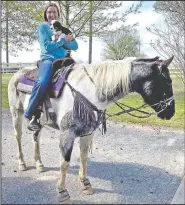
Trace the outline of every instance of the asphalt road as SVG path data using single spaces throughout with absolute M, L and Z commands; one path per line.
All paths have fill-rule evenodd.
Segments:
M 80 185 L 78 179 L 79 157 L 78 138 L 75 142 L 70 166 L 66 181 L 66 184 L 72 200 L 74 204 L 96 204 L 100 203 L 129 204 L 167 204 L 171 203 L 184 175 L 184 132 L 171 129 L 165 129 L 153 127 L 139 126 L 129 124 L 108 122 L 108 133 L 103 136 L 97 130 L 94 140 L 92 153 L 89 154 L 88 165 L 88 177 L 90 180 L 95 194 L 88 196 L 83 194 L 80 189 Z M 56 204 L 56 193 L 55 188 L 59 172 L 60 155 L 59 152 L 59 134 L 57 130 L 48 129 L 44 128 L 41 140 L 41 152 L 42 160 L 46 168 L 46 172 L 38 173 L 34 166 L 34 149 L 31 132 L 26 130 L 22 139 L 24 158 L 28 167 L 27 171 L 21 172 L 18 170 L 17 151 L 17 145 L 14 137 L 11 116 L 8 109 L 2 109 L 2 191 L 1 195 L 2 199 L 2 204 Z

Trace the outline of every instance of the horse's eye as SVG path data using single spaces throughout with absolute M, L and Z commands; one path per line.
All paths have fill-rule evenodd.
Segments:
M 165 76 L 165 80 L 166 80 L 168 85 L 171 85 L 172 84 L 172 80 L 168 77 Z
M 172 84 L 172 80 L 171 79 L 167 79 L 167 83 L 171 85 Z
M 169 76 L 168 78 L 166 75 L 162 74 L 162 75 L 167 82 L 168 85 L 171 85 L 172 83 L 172 81 Z

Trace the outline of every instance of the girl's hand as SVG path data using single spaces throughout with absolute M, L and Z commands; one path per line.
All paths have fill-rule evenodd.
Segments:
M 67 36 L 63 33 L 59 35 L 61 36 L 58 37 L 58 41 L 62 40 L 61 39 L 66 37 Z
M 73 38 L 72 34 L 68 34 L 68 36 L 67 34 L 65 40 L 68 42 L 70 42 Z

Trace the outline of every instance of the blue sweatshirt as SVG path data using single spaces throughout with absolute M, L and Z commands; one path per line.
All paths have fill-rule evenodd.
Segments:
M 65 46 L 67 49 L 72 50 L 76 50 L 78 49 L 78 45 L 75 39 L 69 42 L 66 41 L 65 38 L 63 38 L 58 42 L 53 42 L 51 38 L 53 34 L 52 33 L 49 23 L 41 23 L 38 27 L 38 34 L 40 45 L 41 52 L 40 56 L 40 60 L 51 58 L 54 60 L 65 57 L 67 53 L 66 50 L 62 47 L 60 46 Z

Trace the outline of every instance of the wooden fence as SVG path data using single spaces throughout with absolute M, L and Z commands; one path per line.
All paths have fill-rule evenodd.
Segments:
M 1 73 L 14 73 L 21 69 L 25 67 L 35 68 L 36 64 L 36 62 L 34 63 L 8 63 L 10 64 L 2 63 L 1 66 Z M 172 75 L 179 75 L 182 76 L 180 75 L 184 76 L 183 75 L 182 71 L 173 67 L 169 67 L 170 73 Z
M 1 73 L 14 73 L 21 69 L 25 67 L 32 67 L 34 68 L 36 64 L 37 63 L 12 63 L 6 64 L 8 63 L 2 63 L 1 66 Z

